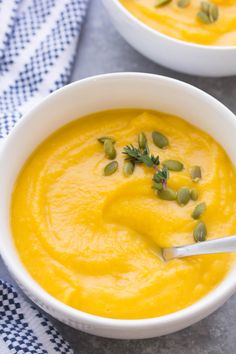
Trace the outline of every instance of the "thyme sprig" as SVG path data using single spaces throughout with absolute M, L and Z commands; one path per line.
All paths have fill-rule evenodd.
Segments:
M 158 169 L 158 171 L 154 174 L 153 179 L 153 189 L 156 190 L 162 190 L 164 187 L 164 190 L 167 186 L 167 181 L 169 177 L 169 173 L 168 168 L 164 166 L 162 169 Z
M 159 156 L 155 156 L 151 154 L 147 143 L 143 149 L 137 148 L 131 144 L 124 147 L 123 152 L 126 156 L 126 160 L 133 162 L 135 164 L 145 164 L 147 167 L 154 168 L 156 171 L 153 177 L 153 189 L 157 190 L 161 190 L 166 188 L 167 186 L 167 182 L 169 175 L 168 168 L 164 166 L 164 167 L 160 168 L 160 161 Z
M 132 161 L 134 163 L 138 164 L 142 163 L 146 165 L 148 167 L 156 167 L 161 164 L 160 163 L 159 156 L 154 156 L 152 153 L 151 155 L 148 146 L 146 145 L 144 149 L 141 150 L 141 149 L 135 147 L 131 144 L 124 147 L 123 152 L 126 156 L 126 160 Z

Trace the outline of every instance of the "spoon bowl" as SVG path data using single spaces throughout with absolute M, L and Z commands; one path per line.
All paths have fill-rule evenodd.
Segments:
M 177 258 L 182 258 L 190 256 L 209 254 L 226 253 L 236 252 L 236 235 L 230 236 L 197 243 L 183 246 L 166 248 L 161 249 L 161 254 L 164 261 L 168 261 Z

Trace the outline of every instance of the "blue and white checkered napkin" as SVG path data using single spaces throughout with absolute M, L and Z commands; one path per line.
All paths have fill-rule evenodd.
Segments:
M 12 286 L 0 280 L 0 353 L 3 354 L 59 354 L 73 354 L 74 352 L 67 343 L 48 320 L 35 308 L 23 299 L 15 290 Z
M 48 94 L 66 84 L 69 80 L 74 59 L 81 26 L 86 10 L 88 0 L 0 0 L 0 137 L 6 136 L 17 121 L 24 113 Z M 0 354 L 7 354 L 11 353 L 20 354 L 52 354 L 56 353 L 69 354 L 74 353 L 48 320 L 29 304 L 7 283 L 0 281 Z
M 40 101 L 44 96 L 66 84 L 69 80 L 74 59 L 81 26 L 86 10 L 88 0 L 0 0 L 0 137 L 4 137 L 11 129 L 19 118 L 34 105 Z

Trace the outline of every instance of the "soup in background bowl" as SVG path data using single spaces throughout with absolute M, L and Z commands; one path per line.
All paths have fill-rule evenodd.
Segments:
M 102 0 L 114 25 L 123 37 L 137 50 L 145 56 L 157 63 L 174 70 L 189 74 L 211 77 L 218 77 L 236 75 L 236 69 L 235 65 L 236 57 L 236 48 L 235 44 L 236 36 L 236 22 L 235 18 L 236 4 L 235 0 L 217 1 L 212 2 L 196 0 L 192 0 L 187 7 L 178 7 L 178 3 L 187 0 L 181 0 L 163 1 L 163 6 L 156 7 L 156 4 L 162 3 L 162 0 Z M 215 22 L 212 18 L 212 12 L 218 16 Z M 211 23 L 203 23 L 200 18 L 203 18 Z M 209 15 L 209 7 L 211 4 L 211 11 Z M 212 5 L 216 8 L 212 10 Z
M 162 33 L 174 38 L 185 41 L 204 45 L 223 46 L 231 46 L 236 45 L 236 0 L 215 0 L 211 1 L 193 0 L 174 0 L 170 1 L 154 0 L 119 0 L 127 10 L 141 21 L 152 28 Z
M 121 73 L 94 77 L 71 84 L 54 93 L 21 119 L 3 144 L 0 155 L 1 178 L 0 191 L 0 233 L 1 255 L 12 275 L 28 296 L 38 305 L 54 317 L 71 326 L 92 334 L 115 338 L 146 338 L 170 333 L 188 326 L 205 317 L 219 307 L 234 293 L 236 286 L 235 270 L 230 255 L 200 257 L 174 261 L 164 264 L 149 251 L 160 241 L 160 245 L 193 242 L 193 230 L 198 221 L 192 218 L 191 214 L 197 203 L 206 202 L 207 208 L 200 218 L 207 226 L 208 239 L 233 232 L 234 223 L 230 217 L 234 192 L 234 166 L 236 162 L 235 140 L 236 126 L 235 116 L 219 102 L 205 93 L 187 84 L 168 78 L 153 75 L 133 73 Z M 178 192 L 180 186 L 198 189 L 198 200 L 189 200 L 185 206 L 180 206 L 175 200 L 169 201 L 161 199 L 159 192 L 154 190 L 152 180 L 156 167 L 138 164 L 131 175 L 124 177 L 123 166 L 125 156 L 122 152 L 127 143 L 138 147 L 138 134 L 145 133 L 156 166 L 159 154 L 162 172 L 165 159 L 179 160 L 185 167 L 180 171 L 171 171 L 166 186 Z M 174 304 L 171 292 L 171 282 L 178 283 L 178 273 L 182 273 L 182 279 L 190 290 L 190 283 L 195 286 L 190 299 L 185 295 Z M 116 158 L 112 161 L 106 157 L 103 142 L 96 141 L 105 134 L 110 134 L 115 140 Z M 166 301 L 173 306 L 162 305 L 153 313 L 155 298 L 164 294 L 164 276 L 169 276 Z M 137 311 L 133 307 L 123 310 L 128 291 L 136 304 L 141 304 L 141 298 L 150 300 Z M 170 144 L 163 149 L 154 144 L 153 130 L 166 136 Z M 202 179 L 196 184 L 189 178 L 192 164 L 201 165 Z M 163 238 L 155 230 L 157 212 L 162 219 L 159 223 Z M 221 217 L 216 205 L 218 198 L 224 205 Z M 104 173 L 104 168 L 116 160 L 119 168 L 109 167 Z M 178 239 L 176 232 L 172 232 L 174 223 L 181 231 Z M 75 284 L 80 285 L 81 292 L 77 289 L 73 295 L 71 290 Z M 201 266 L 209 270 L 208 275 L 202 276 Z M 21 235 L 17 225 L 25 228 L 25 233 Z M 226 178 L 227 185 L 224 189 L 221 177 Z M 100 301 L 95 303 L 92 288 Z M 217 214 L 222 222 L 214 222 Z M 108 296 L 103 297 L 105 285 Z M 190 276 L 190 267 L 194 275 L 194 280 Z M 158 205 L 164 205 L 163 211 L 159 210 Z M 81 297 L 78 302 L 76 291 Z M 216 183 L 218 172 L 220 181 Z M 175 294 L 181 293 L 177 287 Z M 198 278 L 201 286 L 197 288 Z M 167 214 L 171 219 L 166 222 Z M 29 234 L 34 237 L 29 241 Z

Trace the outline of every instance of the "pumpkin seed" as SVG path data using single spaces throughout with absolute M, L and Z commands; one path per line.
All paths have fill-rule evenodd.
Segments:
M 153 143 L 158 147 L 162 149 L 168 146 L 169 144 L 168 138 L 159 132 L 155 131 L 152 134 Z
M 115 173 L 118 168 L 118 162 L 116 161 L 112 161 L 114 162 L 111 162 L 105 166 L 104 170 L 104 174 L 105 176 L 109 176 Z
M 193 188 L 190 193 L 190 196 L 193 201 L 196 201 L 198 198 L 198 191 L 194 188 Z
M 160 182 L 154 182 L 153 185 L 153 189 L 158 190 L 162 190 L 163 188 L 163 184 Z
M 157 0 L 156 5 L 155 3 L 155 7 L 160 7 L 166 5 L 172 1 L 173 0 Z
M 190 198 L 190 190 L 186 187 L 182 187 L 178 190 L 177 195 L 177 201 L 180 206 L 184 206 L 185 205 L 189 202 Z
M 190 3 L 190 0 L 179 0 L 177 3 L 178 6 L 182 8 L 183 8 L 187 7 Z
M 163 166 L 167 167 L 169 169 L 167 170 L 174 171 L 182 171 L 184 167 L 184 165 L 180 162 L 177 160 L 166 160 L 162 162 Z
M 210 3 L 206 1 L 202 1 L 201 4 L 201 9 L 204 13 L 209 14 Z
M 210 24 L 211 22 L 210 17 L 209 19 L 209 15 L 202 11 L 201 11 L 199 12 L 198 12 L 197 16 L 200 21 L 205 24 Z
M 198 204 L 193 211 L 191 215 L 193 219 L 199 219 L 206 209 L 206 204 L 207 203 L 203 202 L 199 204 Z
M 124 162 L 123 168 L 123 172 L 126 177 L 132 175 L 134 171 L 135 165 L 132 161 L 126 160 Z
M 206 240 L 207 233 L 207 229 L 205 223 L 203 222 L 199 222 L 195 227 L 193 232 L 193 236 L 196 242 L 201 242 Z
M 197 15 L 200 21 L 206 24 L 214 23 L 219 17 L 219 10 L 217 5 L 215 4 L 210 3 L 206 1 L 202 1 L 201 6 L 201 10 Z
M 191 177 L 192 181 L 197 182 L 201 179 L 202 176 L 201 171 L 201 167 L 199 166 L 193 166 L 190 172 Z
M 104 144 L 105 140 L 109 139 L 110 140 L 111 140 L 113 144 L 116 142 L 114 138 L 109 136 L 104 136 L 102 137 L 101 137 L 97 139 L 100 143 Z
M 217 21 L 217 20 L 219 16 L 219 12 L 218 7 L 214 4 L 210 4 L 209 11 L 209 18 L 211 22 L 212 23 L 216 21 Z
M 140 149 L 145 149 L 145 148 L 147 144 L 147 139 L 144 133 L 142 131 L 140 134 L 139 132 L 138 139 L 138 144 Z
M 116 158 L 116 151 L 113 143 L 111 139 L 105 139 L 104 144 L 104 148 L 105 154 L 107 158 L 112 160 Z
M 176 200 L 176 192 L 173 190 L 169 188 L 164 189 L 160 190 L 159 189 L 158 194 L 159 198 L 164 200 L 171 201 Z

